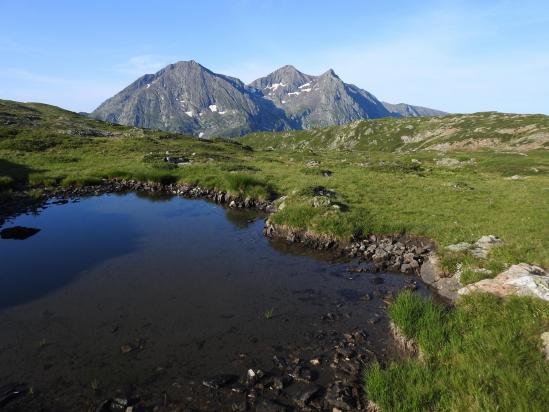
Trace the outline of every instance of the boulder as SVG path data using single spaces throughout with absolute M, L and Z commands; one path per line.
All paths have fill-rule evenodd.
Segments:
M 491 293 L 497 296 L 503 297 L 512 295 L 519 296 L 531 296 L 540 298 L 549 301 L 549 273 L 542 268 L 524 263 L 512 266 L 508 269 L 492 279 L 485 279 L 466 286 L 458 290 L 458 295 L 466 295 L 477 291 Z

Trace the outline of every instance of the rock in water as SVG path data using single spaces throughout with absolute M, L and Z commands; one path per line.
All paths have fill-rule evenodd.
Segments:
M 233 383 L 237 381 L 238 376 L 230 374 L 220 374 L 203 380 L 203 385 L 207 387 L 212 389 L 216 389 L 216 390 Z
M 14 226 L 16 227 L 7 228 L 0 231 L 0 238 L 5 239 L 24 240 L 40 232 L 40 229 L 35 228 L 31 228 L 19 226 Z

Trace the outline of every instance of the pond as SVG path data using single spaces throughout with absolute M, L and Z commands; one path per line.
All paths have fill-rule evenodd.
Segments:
M 386 313 L 387 299 L 403 287 L 413 287 L 427 295 L 426 288 L 411 277 L 392 273 L 349 272 L 349 268 L 364 264 L 263 237 L 264 216 L 252 211 L 228 209 L 203 200 L 190 200 L 177 197 L 148 197 L 132 193 L 121 195 L 104 195 L 50 203 L 36 215 L 21 215 L 4 224 L 4 228 L 18 226 L 40 229 L 24 240 L 0 239 L 0 401 L 7 410 L 123 410 L 134 404 L 134 411 L 163 407 L 181 410 L 294 410 L 308 404 L 321 409 L 339 403 L 334 382 L 360 389 L 360 367 L 371 360 L 397 356 L 389 335 Z

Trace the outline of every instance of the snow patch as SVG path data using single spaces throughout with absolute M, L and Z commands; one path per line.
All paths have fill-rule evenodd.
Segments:
M 300 90 L 303 92 L 309 92 L 313 89 L 309 88 L 304 88 Z
M 217 112 L 218 110 L 217 105 L 210 105 L 209 108 L 212 112 Z
M 306 88 L 310 86 L 310 82 L 308 82 L 298 87 L 300 89 Z
M 150 88 L 150 83 L 146 84 L 146 87 L 147 89 Z
M 287 102 L 284 100 L 282 100 L 281 103 L 284 104 Z
M 194 115 L 193 111 L 186 111 L 185 114 L 190 117 L 193 117 L 193 113 Z
M 218 113 L 221 115 L 225 114 L 227 111 L 219 111 Z
M 287 96 L 291 96 L 293 95 L 297 96 L 301 94 L 301 92 L 299 92 L 295 91 L 297 92 L 292 92 L 286 93 L 289 95 Z
M 275 83 L 271 86 L 268 86 L 264 89 L 269 89 L 273 91 L 275 91 L 280 87 L 286 87 L 287 85 L 282 82 L 280 83 Z
M 201 138 L 204 134 L 204 132 L 200 132 L 199 134 L 199 138 Z

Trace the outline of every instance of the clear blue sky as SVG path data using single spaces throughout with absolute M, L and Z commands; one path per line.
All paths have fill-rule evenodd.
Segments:
M 154 72 L 171 62 L 194 59 L 214 71 L 235 76 L 248 82 L 286 64 L 292 64 L 305 73 L 318 74 L 332 67 L 344 81 L 356 84 L 386 101 L 418 104 L 453 112 L 468 112 L 490 110 L 527 113 L 549 113 L 549 0 L 406 1 L 402 0 L 383 1 L 351 0 L 325 1 L 293 0 L 146 1 L 84 0 L 0 0 L 0 98 L 46 102 L 77 111 L 90 111 L 141 75 Z

